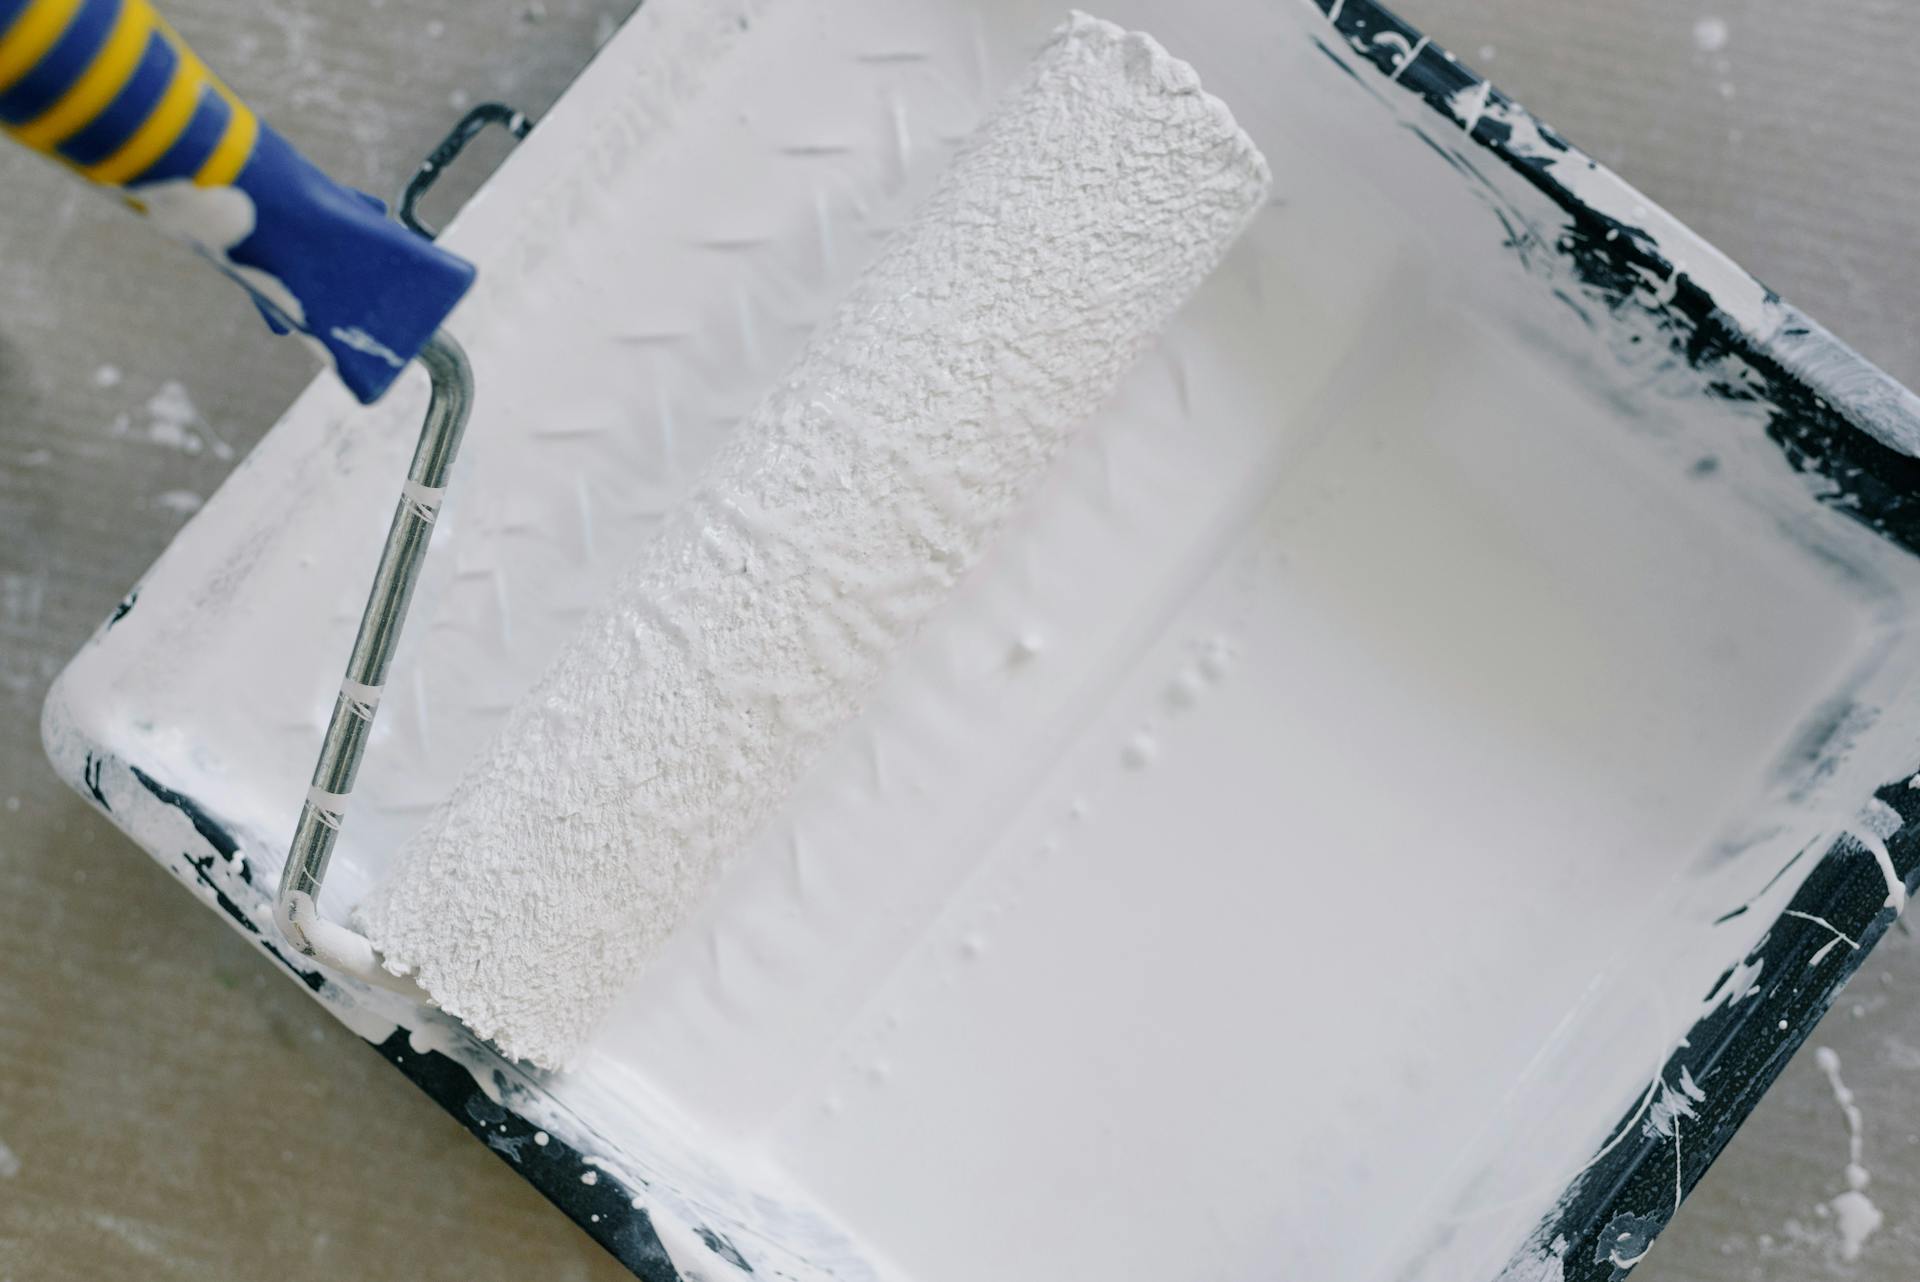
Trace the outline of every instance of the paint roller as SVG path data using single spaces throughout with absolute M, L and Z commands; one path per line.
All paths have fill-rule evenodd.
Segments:
M 392 971 L 412 975 L 437 1003 L 509 1054 L 548 1067 L 566 1066 L 616 999 L 713 888 L 727 864 L 858 710 L 889 660 L 947 596 L 1078 425 L 1107 399 L 1144 346 L 1214 267 L 1266 197 L 1267 166 L 1223 105 L 1201 91 L 1196 74 L 1144 36 L 1076 14 L 958 152 L 931 198 L 891 239 L 721 451 L 689 499 L 667 520 L 414 837 L 354 917 Z
M 94 178 L 122 175 L 133 195 L 251 291 L 271 322 L 319 340 L 355 394 L 372 400 L 416 352 L 436 374 L 436 395 L 280 886 L 276 918 L 297 950 L 366 981 L 413 985 L 514 1057 L 562 1067 L 863 701 L 888 662 L 978 559 L 992 534 L 1170 316 L 1212 270 L 1266 198 L 1267 166 L 1226 109 L 1152 39 L 1076 13 L 959 152 L 931 198 L 893 237 L 621 578 L 354 914 L 358 932 L 320 918 L 315 905 L 464 412 L 465 361 L 434 329 L 471 275 L 422 241 L 392 238 L 369 201 L 330 185 L 264 128 L 249 161 L 137 169 L 124 157 Z M 0 78 L 67 45 L 57 27 L 144 0 L 0 0 Z M 182 138 L 243 111 L 151 17 L 145 18 L 201 86 Z M 29 138 L 86 171 L 101 161 L 43 130 Z M 357 262 L 378 262 L 385 291 L 358 277 Z

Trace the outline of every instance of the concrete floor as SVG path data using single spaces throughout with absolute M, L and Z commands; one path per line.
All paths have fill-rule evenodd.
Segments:
M 610 1279 L 624 1275 L 586 1239 L 55 781 L 37 748 L 37 707 L 51 675 L 313 372 L 301 348 L 270 340 L 226 284 L 45 164 L 0 152 L 0 942 L 0 1282 L 341 1277 Z M 1401 0 L 1404 13 L 1903 380 L 1920 386 L 1920 134 L 1915 133 L 1920 6 L 1900 0 Z M 631 7 L 629 0 L 170 0 L 168 15 L 243 94 L 336 176 L 389 193 L 469 99 L 498 98 L 541 111 Z M 1843 1189 L 1846 1125 L 1811 1054 L 1799 1056 L 1640 1270 L 1650 1282 L 1916 1277 L 1920 1258 L 1920 943 L 1897 931 L 1865 967 L 1815 1041 L 1835 1049 L 1864 1114 L 1866 1159 L 1887 1224 L 1849 1264 L 1821 1204 Z M 156 439 L 149 428 L 183 392 L 195 408 L 185 436 Z

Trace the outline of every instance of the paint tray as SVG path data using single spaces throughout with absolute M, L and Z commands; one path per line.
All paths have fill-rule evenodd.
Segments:
M 1917 868 L 1920 559 L 1917 400 L 1413 30 L 1365 0 L 1114 4 L 1101 15 L 1152 31 L 1228 103 L 1273 163 L 1273 203 L 834 748 L 569 1074 L 523 1072 L 437 1013 L 300 968 L 276 945 L 266 909 L 423 403 L 413 384 L 370 411 L 318 380 L 188 526 L 61 678 L 47 705 L 48 749 L 71 784 L 644 1279 L 674 1279 L 1614 1279 L 1634 1264 L 1892 919 Z M 446 233 L 483 275 L 451 326 L 473 355 L 479 403 L 323 908 L 343 917 L 841 291 L 1063 12 L 1024 0 L 653 0 L 627 25 Z

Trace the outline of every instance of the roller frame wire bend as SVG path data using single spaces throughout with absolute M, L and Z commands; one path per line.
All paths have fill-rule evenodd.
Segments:
M 275 901 L 275 920 L 286 941 L 300 954 L 370 984 L 420 997 L 424 994 L 412 980 L 387 972 L 370 942 L 354 930 L 325 918 L 319 910 L 320 894 L 388 674 L 473 401 L 472 371 L 462 347 L 442 328 L 425 343 L 417 358 L 429 374 L 431 391 L 422 431 L 384 546 L 288 854 Z M 502 123 L 518 142 L 531 127 L 530 117 L 496 103 L 482 103 L 468 113 L 419 167 L 398 206 L 403 223 L 431 241 L 437 233 L 417 218 L 415 206 L 452 159 L 489 123 Z

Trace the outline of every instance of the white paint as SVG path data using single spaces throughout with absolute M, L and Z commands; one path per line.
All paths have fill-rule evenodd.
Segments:
M 374 356 L 394 369 L 404 368 L 405 361 L 389 347 L 359 326 L 347 328 L 336 326 L 330 330 L 330 337 L 347 348 Z
M 22 1163 L 17 1155 L 4 1141 L 0 1141 L 0 1179 L 12 1179 L 17 1177 L 22 1169 Z
M 1864 1131 L 1863 1116 L 1852 1091 L 1843 1083 L 1839 1055 L 1829 1047 L 1821 1046 L 1815 1050 L 1815 1062 L 1828 1079 L 1836 1102 L 1842 1110 L 1848 1130 L 1848 1161 L 1843 1172 L 1848 1188 L 1829 1202 L 1840 1237 L 1840 1251 L 1843 1260 L 1854 1261 L 1860 1257 L 1866 1240 L 1884 1224 L 1884 1214 L 1865 1192 L 1870 1182 L 1870 1175 L 1863 1163 Z
M 157 506 L 167 511 L 183 516 L 190 515 L 201 507 L 204 501 L 203 497 L 193 491 L 185 490 L 168 490 L 154 496 L 153 502 Z
M 1463 131 L 1470 135 L 1485 115 L 1493 88 L 1491 81 L 1484 81 L 1465 86 L 1449 98 L 1449 108 L 1460 123 Z
M 1676 268 L 1648 286 L 1657 304 L 1661 290 L 1670 299 L 1683 271 L 1711 296 L 1726 319 L 1753 341 L 1767 342 L 1788 327 L 1789 313 L 1759 282 L 1715 248 L 1695 236 L 1667 211 L 1652 204 L 1617 175 L 1586 156 L 1551 144 L 1530 114 L 1517 105 L 1489 103 L 1486 116 L 1506 124 L 1511 132 L 1507 144 L 1515 155 L 1533 160 L 1572 195 L 1601 212 L 1643 232 L 1656 251 L 1663 254 Z
M 153 444 L 192 456 L 207 453 L 223 462 L 233 457 L 233 450 L 214 433 L 182 384 L 176 380 L 165 380 L 143 405 L 143 419 L 136 430 L 136 417 L 129 412 L 118 415 L 109 430 L 115 436 L 136 436 Z
M 110 389 L 117 386 L 121 383 L 123 376 L 121 372 L 117 367 L 110 364 L 103 364 L 94 371 L 91 381 L 96 388 L 105 389 Z
M 1325 25 L 1308 7 L 1117 5 L 1195 63 L 1285 178 L 1276 199 L 803 781 L 566 1074 L 532 1077 L 499 1060 L 448 1017 L 334 981 L 319 996 L 360 1035 L 443 1049 L 560 1145 L 599 1155 L 677 1247 L 718 1221 L 765 1276 L 946 1282 L 984 1276 L 1490 1278 L 1625 1115 L 1639 1124 L 1663 1089 L 1654 1077 L 1720 975 L 1775 924 L 1815 859 L 1767 883 L 1802 843 L 1849 826 L 1868 790 L 1912 769 L 1914 660 L 1878 632 L 1919 600 L 1904 561 L 1814 504 L 1759 431 L 1767 409 L 1706 401 L 1694 374 L 1612 351 L 1635 316 L 1599 308 L 1597 339 L 1520 264 L 1481 200 L 1403 122 L 1468 155 L 1511 200 L 1525 196 L 1499 166 L 1373 68 L 1348 60 L 1406 114 L 1367 98 L 1309 42 Z M 327 893 L 335 918 L 391 870 L 393 859 L 720 443 L 950 162 L 950 148 L 1058 18 L 1046 4 L 878 0 L 651 1 L 446 234 L 483 272 L 453 326 L 483 372 L 483 395 Z M 206 803 L 270 869 L 291 825 L 423 403 L 414 377 L 370 411 L 316 385 L 145 577 L 139 607 L 86 651 L 54 696 L 48 740 L 70 780 L 101 743 Z M 108 761 L 113 813 L 198 896 L 199 836 Z M 1836 697 L 1880 710 L 1873 729 L 1796 759 L 1773 753 Z M 1785 1033 L 1764 967 L 1743 964 L 1714 997 Z M 1907 402 L 1808 342 L 1804 355 L 1903 430 Z M 1543 1241 L 1508 1278 L 1558 1279 L 1567 1245 Z M 1665 261 L 1711 262 L 1684 228 L 1663 227 Z M 1160 755 L 1128 774 L 1117 751 L 1150 724 Z M 1537 200 L 1518 209 L 1548 244 L 1560 226 Z M 209 876 L 229 896 L 256 903 L 216 859 Z
M 1860 944 L 1824 917 L 1789 908 L 1783 915 L 1812 923 L 1821 926 L 1833 936 L 1829 941 L 1809 957 L 1807 965 L 1811 968 L 1820 965 L 1833 950 L 1843 943 L 1853 950 L 1858 950 Z
M 879 257 L 620 584 L 617 594 L 573 640 L 356 918 L 396 974 L 415 974 L 439 1004 L 514 1055 L 552 1068 L 567 1064 L 638 970 L 656 957 L 749 837 L 857 710 L 892 651 L 907 641 L 981 554 L 997 526 L 1265 201 L 1267 166 L 1221 104 L 1149 38 L 1076 14 L 960 154 L 929 202 Z
M 1693 26 L 1693 41 L 1696 49 L 1704 53 L 1715 53 L 1725 48 L 1729 40 L 1730 30 L 1728 23 L 1722 18 L 1711 16 L 1699 18 Z
M 201 187 L 186 177 L 140 186 L 132 191 L 129 198 L 159 229 L 195 247 L 279 311 L 293 328 L 305 325 L 304 305 L 281 280 L 262 269 L 233 262 L 227 252 L 251 236 L 256 223 L 256 212 L 251 197 L 235 186 Z

